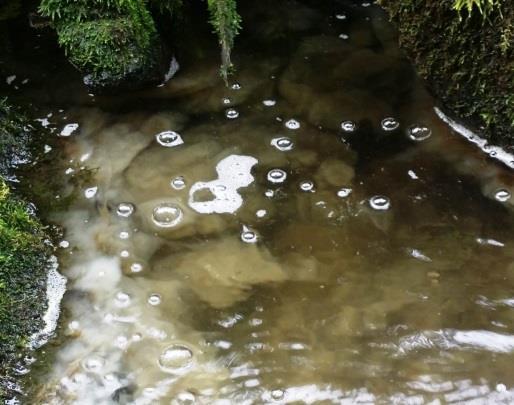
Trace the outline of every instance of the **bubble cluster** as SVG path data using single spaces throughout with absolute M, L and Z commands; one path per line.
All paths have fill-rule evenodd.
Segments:
M 294 145 L 294 143 L 290 138 L 286 137 L 279 137 L 277 138 L 273 138 L 271 141 L 271 145 L 281 151 L 289 151 L 293 149 Z
M 432 132 L 431 131 L 428 127 L 424 126 L 411 126 L 408 130 L 408 135 L 411 140 L 419 142 L 427 139 L 431 136 Z
M 166 131 L 159 133 L 156 135 L 156 139 L 159 144 L 165 147 L 173 147 L 178 146 L 184 143 L 183 139 L 182 138 L 177 132 L 173 131 Z
M 388 210 L 390 207 L 390 202 L 389 198 L 381 195 L 377 195 L 370 198 L 369 203 L 371 207 L 375 210 Z
M 84 360 L 82 363 L 82 366 L 84 370 L 92 373 L 99 373 L 103 368 L 105 364 L 105 360 L 101 357 L 94 355 L 92 355 Z
M 287 121 L 286 120 L 285 125 L 286 127 L 291 130 L 296 130 L 300 128 L 300 122 L 294 119 L 291 119 Z
M 504 202 L 508 201 L 511 197 L 511 193 L 508 190 L 504 189 L 500 189 L 495 192 L 495 199 L 500 202 Z
M 393 131 L 399 128 L 400 124 L 395 118 L 391 117 L 387 117 L 381 121 L 381 126 L 384 131 Z
M 166 348 L 159 357 L 158 363 L 162 371 L 173 374 L 183 372 L 193 364 L 193 353 L 191 349 L 184 345 L 180 344 L 175 344 Z
M 73 133 L 79 128 L 79 124 L 75 123 L 72 123 L 65 125 L 63 129 L 61 131 L 59 135 L 62 137 L 67 137 L 71 135 Z
M 152 215 L 152 219 L 155 224 L 159 227 L 165 228 L 169 228 L 177 226 L 181 221 L 183 217 L 183 212 L 181 208 L 177 205 L 172 203 L 163 203 L 154 208 Z
M 268 172 L 267 177 L 268 181 L 275 184 L 283 183 L 286 179 L 287 178 L 287 174 L 284 170 L 280 169 L 273 169 Z
M 226 110 L 225 113 L 226 118 L 231 119 L 235 119 L 239 117 L 239 112 L 235 109 L 231 108 Z
M 118 216 L 126 218 L 131 216 L 135 210 L 135 206 L 131 203 L 127 202 L 123 202 L 119 204 L 118 205 L 116 211 L 116 212 Z

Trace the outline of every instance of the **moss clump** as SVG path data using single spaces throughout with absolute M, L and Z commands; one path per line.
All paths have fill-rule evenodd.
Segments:
M 514 145 L 514 53 L 514 9 L 509 1 L 491 0 L 455 0 L 454 2 L 433 0 L 380 0 L 380 4 L 387 9 L 391 17 L 398 24 L 400 44 L 415 64 L 420 75 L 427 80 L 430 87 L 446 107 L 458 115 L 467 119 L 478 128 L 483 128 L 487 137 L 493 142 L 508 145 Z
M 0 100 L 0 398 L 8 396 L 12 384 L 9 375 L 9 369 L 14 363 L 32 334 L 41 329 L 43 322 L 42 317 L 46 308 L 46 287 L 47 261 L 52 249 L 46 242 L 45 229 L 33 214 L 31 206 L 13 195 L 4 179 L 12 174 L 12 169 L 19 161 L 18 156 L 29 157 L 27 143 L 29 138 L 24 119 L 8 106 L 6 100 Z
M 58 34 L 59 43 L 64 49 L 71 62 L 81 71 L 88 74 L 87 83 L 92 87 L 101 87 L 132 86 L 138 83 L 155 82 L 161 79 L 162 50 L 155 24 L 143 0 L 42 0 L 40 7 L 41 14 L 51 18 Z

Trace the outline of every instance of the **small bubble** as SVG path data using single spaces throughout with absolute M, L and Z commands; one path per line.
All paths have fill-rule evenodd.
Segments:
M 310 192 L 314 190 L 314 184 L 312 181 L 308 180 L 304 181 L 302 181 L 299 186 L 302 191 L 306 192 Z
M 264 195 L 269 198 L 270 198 L 274 197 L 275 193 L 273 190 L 272 190 L 269 189 L 265 191 Z
M 116 212 L 118 216 L 126 218 L 126 217 L 130 217 L 133 213 L 135 209 L 135 206 L 131 203 L 125 202 L 121 202 L 123 203 L 118 204 Z
M 238 83 L 237 82 L 233 84 L 232 83 L 231 88 L 233 90 L 239 90 L 243 87 Z
M 378 195 L 371 198 L 370 197 L 369 203 L 371 207 L 372 208 L 376 210 L 388 210 L 390 207 L 390 201 L 388 197 Z
M 84 193 L 84 194 L 87 199 L 91 199 L 92 198 L 97 194 L 98 188 L 98 187 L 94 186 L 96 187 L 87 188 Z
M 98 356 L 91 356 L 83 361 L 82 366 L 84 369 L 86 371 L 94 373 L 97 373 L 101 371 L 105 364 L 105 360 L 102 358 Z
M 120 257 L 124 258 L 128 258 L 130 255 L 129 251 L 127 250 L 122 250 L 120 253 Z
M 428 127 L 424 126 L 411 126 L 408 130 L 408 135 L 411 140 L 419 142 L 428 139 L 431 135 L 431 131 Z
M 280 389 L 275 389 L 271 391 L 271 397 L 275 400 L 279 400 L 283 399 L 284 395 L 284 391 Z
M 161 355 L 159 356 L 158 363 L 161 369 L 165 372 L 174 374 L 183 371 L 191 366 L 193 362 L 193 351 L 184 345 L 180 344 L 174 344 L 165 349 Z
M 286 180 L 287 176 L 286 172 L 284 170 L 280 169 L 273 169 L 268 172 L 267 177 L 268 181 L 275 184 L 282 183 Z
M 119 234 L 119 238 L 123 240 L 129 239 L 130 235 L 129 232 L 125 231 L 121 231 Z
M 122 292 L 118 292 L 115 298 L 116 306 L 120 308 L 124 308 L 130 305 L 130 300 L 131 302 L 130 296 L 126 293 Z
M 347 187 L 344 187 L 337 191 L 337 196 L 341 198 L 345 198 L 349 196 L 352 192 L 352 189 Z
M 64 127 L 60 133 L 59 135 L 62 137 L 68 137 L 73 133 L 79 128 L 79 124 L 75 123 L 71 123 L 64 126 Z
M 151 294 L 149 298 L 148 299 L 148 303 L 153 306 L 156 306 L 160 304 L 161 302 L 161 296 L 158 294 Z
M 339 36 L 339 38 L 345 40 L 349 39 L 349 35 L 344 33 L 341 33 Z
M 511 197 L 511 193 L 508 190 L 504 189 L 500 189 L 495 192 L 495 199 L 500 202 L 504 202 L 508 201 Z
M 222 102 L 224 105 L 228 105 L 232 103 L 231 102 L 230 98 L 224 98 L 223 97 Z
M 357 129 L 357 124 L 352 121 L 351 121 L 347 120 L 349 121 L 343 121 L 341 124 L 341 130 L 348 133 L 353 132 Z
M 174 147 L 183 144 L 184 142 L 181 136 L 177 133 L 173 131 L 165 131 L 156 135 L 156 139 L 159 144 L 165 147 Z
M 256 232 L 245 226 L 243 226 L 243 229 L 241 233 L 241 240 L 246 243 L 256 243 L 258 240 L 258 236 Z
M 194 394 L 190 392 L 186 391 L 180 393 L 171 401 L 171 405 L 192 405 L 196 404 L 196 398 Z
M 496 151 L 491 151 L 489 154 L 489 156 L 494 157 L 498 154 L 497 153 Z
M 393 131 L 399 128 L 399 123 L 396 119 L 391 117 L 387 117 L 381 121 L 381 126 L 384 131 Z
M 140 273 L 144 268 L 142 264 L 137 262 L 133 262 L 130 267 L 130 271 L 133 273 Z
M 277 138 L 273 138 L 271 141 L 271 145 L 281 151 L 289 151 L 293 149 L 294 145 L 294 143 L 290 138 L 286 137 L 279 137 Z
M 266 217 L 267 211 L 263 209 L 261 209 L 256 212 L 256 216 L 259 218 L 263 218 L 265 215 Z
M 294 119 L 291 119 L 287 121 L 286 120 L 285 125 L 288 129 L 295 130 L 299 129 L 301 125 L 300 126 L 300 122 Z
M 179 224 L 183 218 L 183 214 L 182 210 L 178 205 L 170 203 L 164 203 L 154 208 L 152 215 L 152 219 L 155 224 L 160 227 L 167 228 L 173 227 Z
M 263 105 L 267 107 L 272 107 L 276 105 L 276 100 L 270 99 L 266 99 L 262 101 Z
M 368 2 L 367 2 L 363 2 L 362 5 L 362 7 L 368 7 L 372 4 Z
M 229 119 L 235 119 L 239 117 L 239 112 L 236 110 L 232 108 L 231 109 L 227 109 L 225 112 L 225 116 Z
M 182 176 L 177 176 L 176 178 L 172 179 L 171 183 L 171 187 L 176 190 L 181 190 L 185 188 L 186 187 L 186 183 L 184 177 Z
M 347 18 L 346 14 L 340 13 L 341 14 L 336 14 L 336 16 L 335 16 L 337 20 L 345 20 Z

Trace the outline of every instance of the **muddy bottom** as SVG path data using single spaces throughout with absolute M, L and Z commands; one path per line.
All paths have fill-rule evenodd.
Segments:
M 20 91 L 42 102 L 42 122 L 54 130 L 69 163 L 61 176 L 82 179 L 78 198 L 65 210 L 56 209 L 50 217 L 66 229 L 60 248 L 61 271 L 68 279 L 59 334 L 61 343 L 51 350 L 47 366 L 34 377 L 33 403 L 126 404 L 395 403 L 512 403 L 514 399 L 514 252 L 512 174 L 460 139 L 434 114 L 434 103 L 398 49 L 395 34 L 380 8 L 366 3 L 333 2 L 325 9 L 285 0 L 271 9 L 267 3 L 240 6 L 246 26 L 235 52 L 237 71 L 227 88 L 218 75 L 218 55 L 212 37 L 198 37 L 176 76 L 162 87 L 109 99 L 86 95 L 72 75 L 67 88 L 53 87 L 58 77 Z M 214 51 L 204 51 L 212 41 Z M 55 198 L 61 201 L 68 188 Z

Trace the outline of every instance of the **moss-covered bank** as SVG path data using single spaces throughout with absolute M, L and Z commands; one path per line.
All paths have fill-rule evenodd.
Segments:
M 471 1 L 407 0 L 380 0 L 379 2 L 388 12 L 398 27 L 400 44 L 414 63 L 420 75 L 427 80 L 430 87 L 434 93 L 451 112 L 470 121 L 476 128 L 483 129 L 484 135 L 495 143 L 514 146 L 514 8 L 511 1 L 501 0 L 489 1 L 475 0 Z
M 31 206 L 16 196 L 9 187 L 6 179 L 11 177 L 13 167 L 28 156 L 27 143 L 30 137 L 24 119 L 8 105 L 5 100 L 0 100 L 0 400 L 7 398 L 16 390 L 12 372 L 12 368 L 23 353 L 30 336 L 43 327 L 43 315 L 46 309 L 46 290 L 47 264 L 51 251 L 44 228 L 32 211 Z

